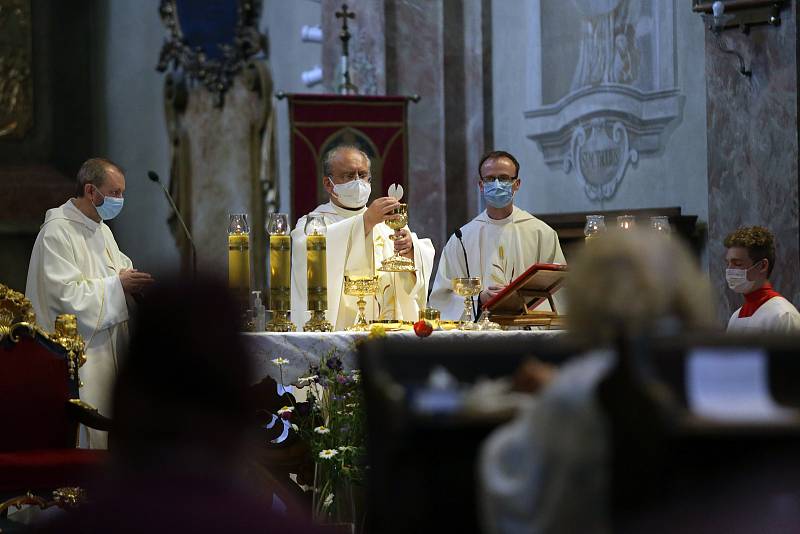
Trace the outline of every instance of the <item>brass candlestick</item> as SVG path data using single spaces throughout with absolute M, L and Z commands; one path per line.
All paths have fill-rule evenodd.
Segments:
M 346 329 L 349 331 L 370 331 L 370 325 L 366 318 L 365 311 L 366 302 L 363 297 L 375 295 L 377 291 L 378 281 L 378 276 L 345 276 L 344 285 L 344 292 L 346 295 L 360 297 L 357 301 L 358 309 L 358 313 L 355 323 Z
M 306 235 L 307 263 L 307 305 L 312 314 L 311 318 L 304 326 L 304 331 L 319 332 L 329 332 L 333 330 L 332 324 L 326 319 L 325 314 L 327 307 L 327 271 L 326 238 L 327 227 L 322 215 L 318 213 L 312 213 L 307 216 L 304 231 Z
M 270 291 L 269 308 L 272 313 L 272 317 L 265 327 L 265 331 L 276 332 L 296 332 L 296 327 L 290 319 L 291 279 L 291 240 L 287 213 L 272 213 L 266 226 L 269 237 L 270 271 Z
M 464 310 L 459 321 L 459 329 L 464 330 L 479 330 L 480 328 L 474 321 L 472 303 L 472 298 L 480 294 L 481 290 L 481 279 L 478 277 L 466 277 L 464 278 L 453 278 L 452 283 L 453 291 L 458 295 L 464 297 L 465 301 L 464 306 Z

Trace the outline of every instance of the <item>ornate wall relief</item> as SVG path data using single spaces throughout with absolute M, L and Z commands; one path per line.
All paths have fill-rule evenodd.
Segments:
M 0 0 L 0 139 L 22 139 L 33 125 L 33 92 L 32 69 L 31 20 L 31 7 L 30 0 Z
M 549 167 L 574 173 L 589 199 L 598 201 L 613 198 L 629 167 L 643 157 L 657 153 L 663 148 L 670 124 L 681 119 L 683 98 L 677 86 L 674 15 L 675 0 L 566 0 L 559 2 L 532 0 L 530 14 L 535 22 L 529 46 L 531 63 L 528 75 L 530 110 L 525 113 L 526 135 L 538 144 Z

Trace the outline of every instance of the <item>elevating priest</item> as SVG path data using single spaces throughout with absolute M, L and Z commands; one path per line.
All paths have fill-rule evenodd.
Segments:
M 440 310 L 442 319 L 457 320 L 463 311 L 464 299 L 452 291 L 452 280 L 459 277 L 480 276 L 482 284 L 478 309 L 534 263 L 566 264 L 557 234 L 552 228 L 526 211 L 515 206 L 513 202 L 514 195 L 520 187 L 519 164 L 512 154 L 502 151 L 491 151 L 483 157 L 479 165 L 479 186 L 486 204 L 486 210 L 460 229 L 463 246 L 456 235 L 452 236 L 445 245 L 428 305 Z M 549 305 L 545 302 L 540 309 L 549 310 Z
M 343 330 L 355 322 L 357 311 L 356 297 L 345 295 L 343 287 L 345 275 L 375 275 L 379 277 L 376 297 L 367 297 L 366 315 L 368 320 L 394 320 L 417 321 L 419 310 L 425 307 L 434 256 L 434 247 L 429 239 L 420 239 L 406 227 L 396 231 L 396 241 L 389 238 L 395 232 L 383 223 L 399 205 L 398 199 L 391 197 L 378 197 L 367 206 L 371 191 L 370 160 L 364 152 L 353 146 L 337 146 L 325 155 L 323 166 L 323 185 L 331 200 L 313 210 L 322 215 L 327 226 L 327 317 L 335 330 Z M 308 216 L 302 216 L 292 233 L 292 276 L 291 317 L 300 331 L 310 316 L 307 304 L 307 274 L 305 225 Z M 416 272 L 389 273 L 378 271 L 384 259 L 391 257 L 396 252 L 406 258 L 413 259 Z
M 125 178 L 121 169 L 108 159 L 92 158 L 83 163 L 77 175 L 77 197 L 69 200 L 59 207 L 48 210 L 32 251 L 26 285 L 26 296 L 31 301 L 39 324 L 49 330 L 53 329 L 58 314 L 73 314 L 77 317 L 78 329 L 86 344 L 86 362 L 78 373 L 83 385 L 79 397 L 110 417 L 112 390 L 121 354 L 127 342 L 128 310 L 126 296 L 139 292 L 154 281 L 149 274 L 135 270 L 130 259 L 121 252 L 111 231 L 104 221 L 112 219 L 120 213 L 124 202 Z M 82 428 L 80 444 L 93 448 L 105 448 L 107 444 L 106 432 Z

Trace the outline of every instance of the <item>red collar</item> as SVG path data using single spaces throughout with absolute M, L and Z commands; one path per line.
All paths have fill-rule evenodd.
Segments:
M 763 286 L 751 292 L 744 295 L 745 299 L 745 303 L 741 308 L 738 317 L 741 318 L 746 318 L 751 316 L 766 302 L 772 298 L 781 295 L 775 291 L 769 282 L 765 282 Z

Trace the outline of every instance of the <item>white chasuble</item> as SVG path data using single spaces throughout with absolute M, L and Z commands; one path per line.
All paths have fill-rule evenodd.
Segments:
M 317 207 L 314 211 L 323 215 L 327 226 L 326 252 L 327 258 L 327 284 L 328 306 L 327 318 L 334 326 L 334 330 L 343 330 L 354 323 L 358 308 L 356 302 L 358 298 L 344 294 L 344 275 L 378 275 L 378 288 L 376 297 L 367 297 L 366 314 L 368 320 L 385 319 L 416 321 L 420 309 L 425 307 L 434 256 L 434 247 L 429 239 L 420 239 L 412 232 L 416 273 L 385 273 L 377 271 L 383 259 L 394 255 L 394 242 L 388 237 L 395 232 L 383 223 L 377 224 L 369 234 L 365 236 L 363 217 L 366 208 L 348 210 L 329 202 Z M 292 232 L 292 277 L 291 318 L 300 332 L 310 317 L 307 305 L 306 241 L 304 231 L 306 217 L 302 216 Z
M 35 311 L 37 323 L 49 332 L 53 330 L 57 314 L 74 314 L 77 318 L 78 329 L 86 344 L 86 363 L 80 368 L 79 375 L 83 385 L 80 389 L 80 398 L 97 408 L 102 415 L 111 417 L 112 390 L 120 361 L 121 352 L 126 350 L 128 311 L 126 299 L 119 277 L 120 270 L 133 268 L 131 260 L 120 251 L 111 231 L 106 224 L 93 221 L 78 210 L 70 200 L 60 207 L 48 210 L 32 251 L 25 292 Z M 93 448 L 106 448 L 107 433 L 81 427 L 81 444 Z
M 526 211 L 515 206 L 511 215 L 501 220 L 491 219 L 485 211 L 461 228 L 463 244 L 466 251 L 467 262 L 461 245 L 455 235 L 451 236 L 444 248 L 428 305 L 441 311 L 442 320 L 458 320 L 464 309 L 464 298 L 457 295 L 452 291 L 452 278 L 472 276 L 480 276 L 483 289 L 492 286 L 504 286 L 524 272 L 534 263 L 566 264 L 556 231 Z M 556 293 L 555 303 L 559 313 L 565 312 L 562 298 Z M 549 305 L 546 301 L 538 309 L 549 310 Z

